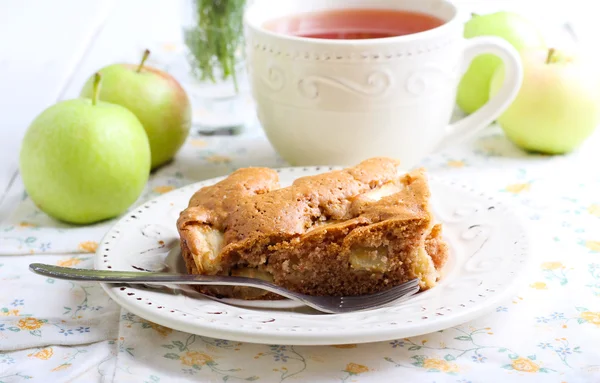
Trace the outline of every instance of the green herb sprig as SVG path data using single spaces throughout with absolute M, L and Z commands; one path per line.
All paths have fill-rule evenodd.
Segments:
M 245 0 L 192 0 L 196 14 L 194 26 L 184 31 L 185 42 L 189 49 L 191 55 L 190 60 L 194 66 L 194 74 L 204 81 L 209 80 L 215 84 L 219 71 L 221 80 L 226 80 L 231 77 L 237 92 L 238 87 L 235 66 L 243 50 L 243 16 Z

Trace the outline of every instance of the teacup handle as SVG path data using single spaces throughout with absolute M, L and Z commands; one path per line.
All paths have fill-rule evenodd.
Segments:
M 482 107 L 470 115 L 448 126 L 446 135 L 437 148 L 441 149 L 467 139 L 488 125 L 504 112 L 516 97 L 520 88 L 523 77 L 523 70 L 519 54 L 515 48 L 503 39 L 496 37 L 486 36 L 467 39 L 464 54 L 464 68 L 467 69 L 473 59 L 479 55 L 489 53 L 496 55 L 503 61 L 505 69 L 505 77 L 503 85 L 497 94 L 493 97 Z

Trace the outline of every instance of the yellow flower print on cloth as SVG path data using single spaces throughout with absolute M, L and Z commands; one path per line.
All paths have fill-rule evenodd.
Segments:
M 458 365 L 454 363 L 450 363 L 444 359 L 430 358 L 426 358 L 423 362 L 423 368 L 430 370 L 435 370 L 446 373 L 455 373 L 459 371 Z
M 544 290 L 547 289 L 547 284 L 544 282 L 535 282 L 529 285 L 531 286 L 529 287 L 540 290 Z
M 536 355 L 532 355 L 525 357 L 520 356 L 513 354 L 508 355 L 512 361 L 511 363 L 503 366 L 502 368 L 509 370 L 513 370 L 525 373 L 548 373 L 555 370 L 553 370 L 541 367 L 539 363 L 536 360 Z
M 188 351 L 180 357 L 181 363 L 187 366 L 201 366 L 213 361 L 213 358 L 208 354 L 196 351 Z
M 20 310 L 16 309 L 14 309 L 2 308 L 0 311 L 0 316 L 19 316 Z
M 18 327 L 22 330 L 36 330 L 43 326 L 44 322 L 41 320 L 31 317 L 27 317 L 29 318 L 24 318 L 19 320 L 17 324 Z
M 19 319 L 15 326 L 8 327 L 9 330 L 16 332 L 24 331 L 28 331 L 31 335 L 38 336 L 42 336 L 41 329 L 47 321 L 46 319 L 39 319 L 32 317 L 26 317 Z
M 587 241 L 586 240 L 585 245 L 591 252 L 597 253 L 600 252 L 600 241 Z
M 57 265 L 63 267 L 70 267 L 78 265 L 82 260 L 78 258 L 74 257 L 75 258 L 70 258 L 57 261 Z
M 582 311 L 580 315 L 581 319 L 582 319 L 588 323 L 590 323 L 600 327 L 600 312 L 596 312 L 584 311 L 583 313 Z
M 171 185 L 160 185 L 162 186 L 157 186 L 153 188 L 153 191 L 156 193 L 160 194 L 164 194 L 171 191 L 175 189 L 175 187 Z
M 208 144 L 205 140 L 197 139 L 191 139 L 189 142 L 191 146 L 195 147 L 200 148 L 207 146 Z
M 528 183 L 518 183 L 514 184 L 511 184 L 506 186 L 505 190 L 510 193 L 517 194 L 531 190 L 530 189 L 530 184 Z
M 554 270 L 562 268 L 564 268 L 564 265 L 560 262 L 543 262 L 541 266 L 543 270 Z
M 142 323 L 146 323 L 149 326 L 159 334 L 164 337 L 172 333 L 172 329 L 146 320 L 142 320 Z
M 78 248 L 80 251 L 90 253 L 95 253 L 97 249 L 98 245 L 98 243 L 94 241 L 87 241 L 79 243 Z
M 55 372 L 67 369 L 68 368 L 71 366 L 71 363 L 63 363 L 50 371 Z
M 371 371 L 370 370 L 367 366 L 360 364 L 352 362 L 348 363 L 343 371 L 347 374 L 346 375 L 340 379 L 343 383 L 344 382 L 348 381 L 351 377 Z
M 182 366 L 182 372 L 189 375 L 191 371 L 207 368 L 222 375 L 222 381 L 234 380 L 239 381 L 255 381 L 260 378 L 257 376 L 239 376 L 234 374 L 242 369 L 230 369 L 230 367 L 220 366 L 214 357 L 204 352 L 189 349 L 187 345 L 194 343 L 198 337 L 195 335 L 189 335 L 187 339 L 183 342 L 178 340 L 174 341 L 170 344 L 163 345 L 162 347 L 171 350 L 171 351 L 163 355 L 164 358 L 179 361 Z M 231 348 L 232 344 L 228 341 L 220 340 L 216 340 L 211 345 L 217 348 Z M 288 370 L 285 367 L 281 370 Z M 284 372 L 283 377 L 288 373 Z
M 447 162 L 447 166 L 453 168 L 461 168 L 465 167 L 465 162 L 460 160 L 450 160 Z
M 214 154 L 206 157 L 205 158 L 206 161 L 212 164 L 228 164 L 232 162 L 231 158 L 227 156 Z
M 444 373 L 453 374 L 459 372 L 460 368 L 456 363 L 452 363 L 444 359 L 436 358 L 430 358 L 424 355 L 416 355 L 411 358 L 415 360 L 412 365 L 426 369 L 429 372 L 440 372 Z
M 587 210 L 590 214 L 600 218 L 600 204 L 593 204 L 589 206 Z
M 348 372 L 348 373 L 356 375 L 359 374 L 364 373 L 369 371 L 369 367 L 360 364 L 354 363 L 348 363 L 344 371 Z
M 53 349 L 52 347 L 48 347 L 38 351 L 34 353 L 28 354 L 29 357 L 38 358 L 36 359 L 46 360 L 50 359 L 53 355 Z
M 36 224 L 24 221 L 22 221 L 16 226 L 19 228 L 23 229 L 30 228 L 34 228 L 38 226 Z
M 531 360 L 526 358 L 521 357 L 514 360 L 511 365 L 513 368 L 515 370 L 523 372 L 537 372 L 540 370 L 540 366 Z
M 561 262 L 555 261 L 548 261 L 550 262 L 545 262 L 541 264 L 541 268 L 545 277 L 549 281 L 558 281 L 561 286 L 568 284 L 568 275 L 569 271 Z

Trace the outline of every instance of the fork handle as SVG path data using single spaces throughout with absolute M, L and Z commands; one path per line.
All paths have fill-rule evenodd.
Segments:
M 196 284 L 207 285 L 219 285 L 242 286 L 263 288 L 267 288 L 274 285 L 262 280 L 243 277 L 211 275 L 181 274 L 177 273 L 149 272 L 116 271 L 108 270 L 101 270 L 70 268 L 38 263 L 32 263 L 29 267 L 31 271 L 37 274 L 52 278 L 76 281 L 95 281 L 107 283 L 149 284 L 153 283 L 158 284 L 183 284 L 192 285 Z

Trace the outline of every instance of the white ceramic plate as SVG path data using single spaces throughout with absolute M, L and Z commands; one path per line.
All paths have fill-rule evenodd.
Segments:
M 502 203 L 493 197 L 475 191 L 468 186 L 431 178 L 432 204 L 435 216 L 443 225 L 444 235 L 451 247 L 451 256 L 443 271 L 443 278 L 437 286 L 400 304 L 366 312 L 336 315 L 322 314 L 288 300 L 247 302 L 234 300 L 225 302 L 207 298 L 189 289 L 168 291 L 146 287 L 119 287 L 103 284 L 104 289 L 118 303 L 135 314 L 159 324 L 190 333 L 231 340 L 270 344 L 315 345 L 373 342 L 419 335 L 444 329 L 466 322 L 490 311 L 515 292 L 531 258 L 530 246 L 520 219 Z M 122 219 L 107 233 L 96 254 L 96 269 L 171 271 L 184 269 L 180 258 L 176 220 L 194 192 L 201 187 L 214 184 L 219 178 L 194 184 L 175 190 L 141 206 Z M 289 168 L 278 170 L 282 185 L 288 185 L 297 177 L 315 174 L 332 169 L 327 167 L 315 168 Z

